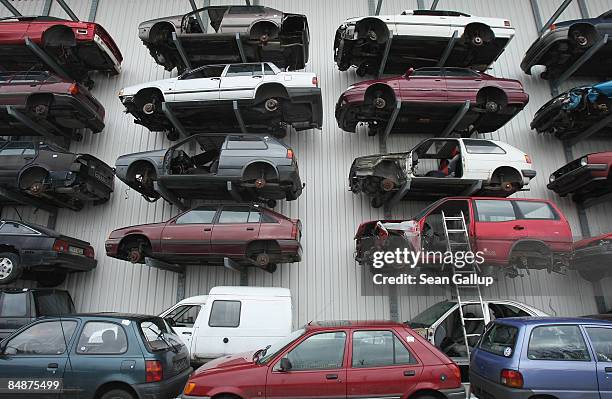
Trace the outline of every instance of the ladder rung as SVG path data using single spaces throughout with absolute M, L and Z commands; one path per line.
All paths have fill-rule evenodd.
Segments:
M 445 216 L 444 219 L 445 220 L 464 220 L 464 218 L 460 216 L 453 217 L 449 217 Z
M 467 230 L 461 229 L 447 229 L 447 232 L 450 233 L 455 233 L 453 234 L 462 233 L 467 233 Z
M 466 334 L 467 337 L 479 337 L 483 334 Z
M 465 317 L 462 319 L 469 321 L 484 321 L 484 318 L 465 318 Z
M 460 242 L 449 242 L 450 245 L 469 245 L 469 243 L 467 242 L 462 243 Z

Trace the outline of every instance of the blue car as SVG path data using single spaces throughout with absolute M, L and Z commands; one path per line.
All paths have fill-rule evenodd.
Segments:
M 181 392 L 192 370 L 189 363 L 188 350 L 163 319 L 155 316 L 111 313 L 81 314 L 41 318 L 15 332 L 0 343 L 0 398 L 20 398 L 36 399 L 41 398 L 110 399 L 164 399 L 177 397 Z
M 490 324 L 472 354 L 470 368 L 471 392 L 480 399 L 576 399 L 612 399 L 612 322 L 608 321 L 588 318 L 504 318 Z
M 589 86 L 582 86 L 574 88 L 555 97 L 545 104 L 537 111 L 530 127 L 540 133 L 546 133 L 555 134 L 558 138 L 563 139 L 574 133 L 583 131 L 599 120 L 612 114 L 612 81 L 608 81 Z

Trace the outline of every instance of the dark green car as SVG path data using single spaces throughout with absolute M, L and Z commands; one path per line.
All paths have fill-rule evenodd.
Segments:
M 192 370 L 189 363 L 188 350 L 164 319 L 154 316 L 112 313 L 80 314 L 41 318 L 15 332 L 0 343 L 0 398 L 10 398 L 21 397 L 31 399 L 53 398 L 98 399 L 158 399 L 175 398 L 180 394 Z

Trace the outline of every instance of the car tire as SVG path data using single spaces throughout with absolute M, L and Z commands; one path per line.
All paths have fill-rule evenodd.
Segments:
M 67 271 L 58 270 L 60 271 L 52 271 L 36 272 L 35 276 L 39 286 L 42 287 L 55 287 L 61 285 L 66 279 L 67 275 Z
M 23 272 L 23 268 L 20 264 L 20 260 L 18 255 L 11 253 L 6 252 L 4 253 L 0 253 L 0 285 L 8 284 L 16 280 L 21 276 Z
M 100 399 L 135 399 L 133 395 L 131 393 L 121 389 L 114 389 L 107 392 L 100 397 Z

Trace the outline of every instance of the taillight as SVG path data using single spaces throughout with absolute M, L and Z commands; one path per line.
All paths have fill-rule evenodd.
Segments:
M 389 237 L 389 234 L 387 230 L 379 228 L 377 231 L 378 238 L 384 241 L 385 240 Z
M 84 254 L 86 257 L 91 258 L 93 259 L 95 255 L 94 249 L 90 246 L 85 249 Z
M 501 373 L 501 383 L 506 386 L 513 388 L 523 388 L 523 379 L 522 374 L 518 371 L 507 369 L 503 369 Z
M 316 87 L 318 87 L 318 77 L 316 76 L 315 75 L 312 79 L 312 85 Z
M 298 237 L 299 228 L 298 227 L 298 222 L 294 222 L 292 228 L 292 230 L 291 235 L 293 239 L 297 239 Z
M 162 362 L 155 360 L 146 360 L 145 362 L 146 378 L 146 382 L 157 382 L 163 380 L 163 371 Z
M 511 22 L 508 20 L 504 20 L 504 26 L 507 27 L 511 27 Z
M 525 154 L 525 159 L 526 163 L 531 164 L 532 164 L 532 161 L 529 155 Z
M 65 253 L 69 252 L 69 244 L 65 241 L 60 239 L 56 239 L 52 247 L 53 251 L 57 252 L 61 252 Z
M 553 31 L 557 29 L 557 28 L 556 24 L 551 24 L 548 29 L 549 31 Z
M 73 83 L 68 90 L 68 92 L 72 95 L 77 95 L 79 92 L 79 88 L 77 83 Z
M 289 159 L 293 159 L 294 157 L 294 152 L 293 150 L 289 148 L 288 150 L 287 148 L 287 152 L 286 157 Z
M 458 365 L 453 363 L 448 365 L 451 370 L 453 374 L 453 375 L 458 383 L 461 383 L 461 371 Z

